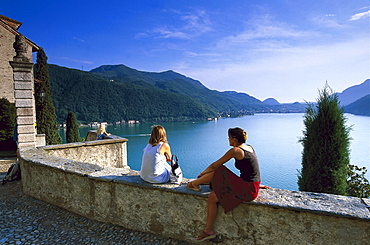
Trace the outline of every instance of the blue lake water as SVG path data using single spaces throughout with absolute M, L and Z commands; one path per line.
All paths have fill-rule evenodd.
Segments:
M 160 123 L 166 128 L 168 139 L 172 153 L 178 156 L 180 165 L 186 178 L 194 178 L 211 163 L 219 158 L 229 149 L 227 131 L 231 127 L 241 127 L 247 131 L 249 138 L 247 143 L 252 145 L 256 151 L 259 159 L 262 179 L 262 183 L 277 188 L 292 190 L 298 190 L 297 174 L 301 167 L 301 158 L 302 146 L 298 141 L 304 129 L 303 120 L 304 113 L 294 114 L 258 114 L 237 118 L 227 118 L 216 121 L 200 122 L 190 122 Z M 107 132 L 127 138 L 128 164 L 133 170 L 140 170 L 142 151 L 149 139 L 152 124 L 137 124 L 133 125 L 107 126 Z M 360 166 L 366 166 L 370 172 L 370 117 L 356 116 L 347 113 L 348 125 L 353 125 L 351 145 L 351 163 Z M 234 164 L 234 160 L 231 160 L 225 165 L 237 173 Z M 84 137 L 90 128 L 80 128 L 80 134 Z M 370 179 L 369 171 L 366 177 Z M 64 133 L 61 129 L 62 138 Z

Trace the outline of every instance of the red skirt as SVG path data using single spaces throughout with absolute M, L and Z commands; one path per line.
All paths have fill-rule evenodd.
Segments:
M 225 214 L 226 213 L 232 210 L 244 202 L 251 201 L 257 198 L 260 186 L 260 182 L 247 182 L 242 179 L 235 174 L 226 167 L 222 165 L 214 172 L 212 183 L 212 187 L 221 205 L 224 209 Z

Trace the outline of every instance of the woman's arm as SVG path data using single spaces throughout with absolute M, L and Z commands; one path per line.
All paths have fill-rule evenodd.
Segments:
M 214 162 L 210 165 L 202 172 L 198 176 L 198 178 L 206 174 L 214 171 L 219 167 L 230 160 L 232 158 L 236 157 L 239 152 L 238 153 L 236 148 L 231 148 L 233 149 L 228 150 L 221 158 Z
M 163 155 L 165 155 L 167 161 L 171 161 L 172 156 L 170 148 L 170 145 L 167 143 L 163 143 L 163 144 L 159 150 L 159 153 Z

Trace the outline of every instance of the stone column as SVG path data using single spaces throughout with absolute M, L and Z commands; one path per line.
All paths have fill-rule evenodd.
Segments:
M 18 132 L 18 148 L 31 147 L 36 147 L 36 131 L 34 123 L 35 123 L 35 112 L 33 90 L 33 72 L 32 74 L 33 65 L 32 61 L 27 57 L 27 44 L 24 36 L 20 35 L 17 35 L 13 46 L 16 52 L 16 56 L 13 57 L 13 61 L 10 61 L 10 65 L 12 66 L 13 70 L 14 87 L 15 103 L 17 116 Z

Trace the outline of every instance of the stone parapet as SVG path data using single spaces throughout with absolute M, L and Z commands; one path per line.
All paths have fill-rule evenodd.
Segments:
M 18 148 L 29 147 L 36 147 L 36 130 L 34 126 L 35 120 L 35 107 L 33 93 L 33 64 L 28 53 L 29 46 L 28 48 L 25 37 L 21 35 L 16 35 L 14 44 L 13 45 L 16 54 L 13 58 L 13 61 L 8 61 L 13 70 L 14 90 L 15 106 L 17 110 L 17 126 L 22 127 L 17 130 L 18 134 Z
M 127 148 L 126 143 L 128 140 L 124 138 L 117 137 L 116 139 L 110 139 L 90 141 L 72 143 L 56 145 L 46 146 L 41 148 L 50 155 L 61 158 L 98 165 L 102 167 L 125 168 L 129 168 L 127 162 Z
M 185 185 L 161 184 L 150 184 L 141 180 L 137 171 L 132 171 L 126 166 L 115 168 L 114 162 L 107 163 L 98 159 L 86 160 L 89 153 L 104 156 L 110 144 L 127 144 L 121 139 L 113 139 L 44 147 L 37 149 L 24 149 L 20 151 L 21 155 L 22 183 L 24 193 L 92 219 L 115 224 L 131 229 L 178 239 L 191 243 L 204 227 L 206 218 L 207 196 L 211 191 L 208 186 L 202 186 L 202 192 L 189 191 Z M 326 194 L 273 189 L 261 190 L 257 200 L 243 204 L 227 214 L 223 214 L 223 207 L 219 208 L 215 226 L 218 236 L 212 242 L 226 244 L 367 244 L 370 239 L 370 213 L 367 199 Z

